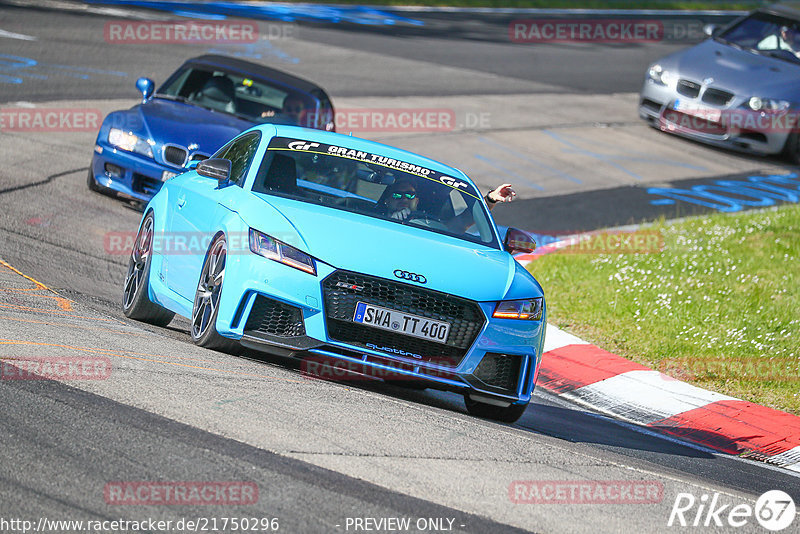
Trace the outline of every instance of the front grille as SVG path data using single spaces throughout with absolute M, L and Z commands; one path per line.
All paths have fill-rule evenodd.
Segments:
M 479 306 L 474 302 L 443 293 L 385 279 L 344 271 L 336 271 L 323 281 L 323 288 L 328 335 L 334 340 L 391 354 L 411 353 L 413 358 L 444 365 L 455 366 L 461 361 L 482 328 L 485 320 Z M 450 323 L 450 331 L 444 344 L 418 338 L 353 322 L 356 305 L 359 301 L 407 313 Z M 337 287 L 340 282 L 347 287 Z
M 159 191 L 163 184 L 161 180 L 157 179 L 138 173 L 133 173 L 132 178 L 132 190 L 143 194 L 153 195 Z
M 208 159 L 209 157 L 208 155 L 198 152 L 193 152 L 189 158 L 189 161 L 202 161 Z
M 679 94 L 693 98 L 697 97 L 700 91 L 701 86 L 697 83 L 684 79 L 680 79 L 677 84 L 676 90 Z
M 252 335 L 260 333 L 280 337 L 298 337 L 306 335 L 303 321 L 302 312 L 299 308 L 258 294 L 256 298 L 245 326 L 244 331 Z
M 482 382 L 490 386 L 502 389 L 509 392 L 516 392 L 521 363 L 521 357 L 517 355 L 510 355 L 491 353 L 487 353 L 482 359 L 473 374 L 478 379 Z
M 165 162 L 169 163 L 176 166 L 184 166 L 187 155 L 187 150 L 181 147 L 174 145 L 165 145 L 163 151 L 163 155 Z
M 712 88 L 707 88 L 703 94 L 702 101 L 709 104 L 717 106 L 725 106 L 733 99 L 734 95 L 729 92 Z

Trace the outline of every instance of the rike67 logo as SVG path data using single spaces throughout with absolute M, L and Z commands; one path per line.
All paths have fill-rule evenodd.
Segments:
M 796 506 L 791 496 L 780 490 L 772 490 L 764 493 L 757 500 L 754 507 L 746 503 L 742 503 L 731 507 L 730 504 L 721 504 L 719 493 L 714 493 L 711 497 L 705 493 L 698 499 L 690 493 L 679 493 L 674 503 L 667 523 L 669 527 L 675 526 L 688 527 L 719 527 L 740 528 L 752 523 L 753 517 L 765 529 L 775 532 L 781 531 L 792 525 L 796 516 Z

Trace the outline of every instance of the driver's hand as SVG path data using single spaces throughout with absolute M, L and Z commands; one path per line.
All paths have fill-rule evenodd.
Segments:
M 409 216 L 411 212 L 411 210 L 407 207 L 395 212 L 391 215 L 391 218 L 396 219 L 400 221 L 402 221 L 406 220 Z
M 511 202 L 516 195 L 516 193 L 510 184 L 502 184 L 487 195 L 496 202 Z

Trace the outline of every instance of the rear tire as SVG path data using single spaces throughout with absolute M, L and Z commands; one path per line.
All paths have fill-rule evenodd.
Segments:
M 163 327 L 170 323 L 175 314 L 149 300 L 149 278 L 152 259 L 154 219 L 153 212 L 149 212 L 143 221 L 136 238 L 129 262 L 128 270 L 123 291 L 123 312 L 126 317 Z
M 195 296 L 191 320 L 191 338 L 198 346 L 230 353 L 238 353 L 242 352 L 242 347 L 238 341 L 223 337 L 217 331 L 215 326 L 218 314 L 218 306 L 224 280 L 227 255 L 227 243 L 224 235 L 219 235 L 211 244 L 201 271 Z
M 502 407 L 471 400 L 467 394 L 464 398 L 467 410 L 472 416 L 508 423 L 514 423 L 521 417 L 527 408 L 528 404 L 521 405 L 513 404 L 507 407 Z

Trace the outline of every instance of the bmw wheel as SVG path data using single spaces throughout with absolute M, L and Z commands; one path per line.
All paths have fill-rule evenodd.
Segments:
M 472 400 L 467 393 L 464 398 L 467 410 L 471 415 L 482 418 L 495 420 L 507 423 L 514 423 L 520 418 L 527 408 L 529 404 L 520 405 L 516 404 L 512 404 L 506 407 L 497 406 Z
M 131 255 L 123 291 L 123 312 L 127 317 L 159 326 L 165 326 L 171 322 L 174 313 L 150 301 L 148 294 L 150 269 L 152 260 L 153 246 L 154 218 L 152 211 L 146 216 L 137 235 Z
M 191 337 L 196 344 L 203 347 L 230 352 L 238 352 L 241 348 L 238 342 L 221 336 L 217 331 L 215 326 L 218 313 L 218 307 L 224 280 L 227 255 L 227 243 L 224 235 L 220 235 L 212 242 L 203 265 L 195 296 L 191 320 Z
M 788 137 L 784 149 L 784 154 L 793 164 L 798 165 L 800 164 L 800 132 L 794 131 Z

